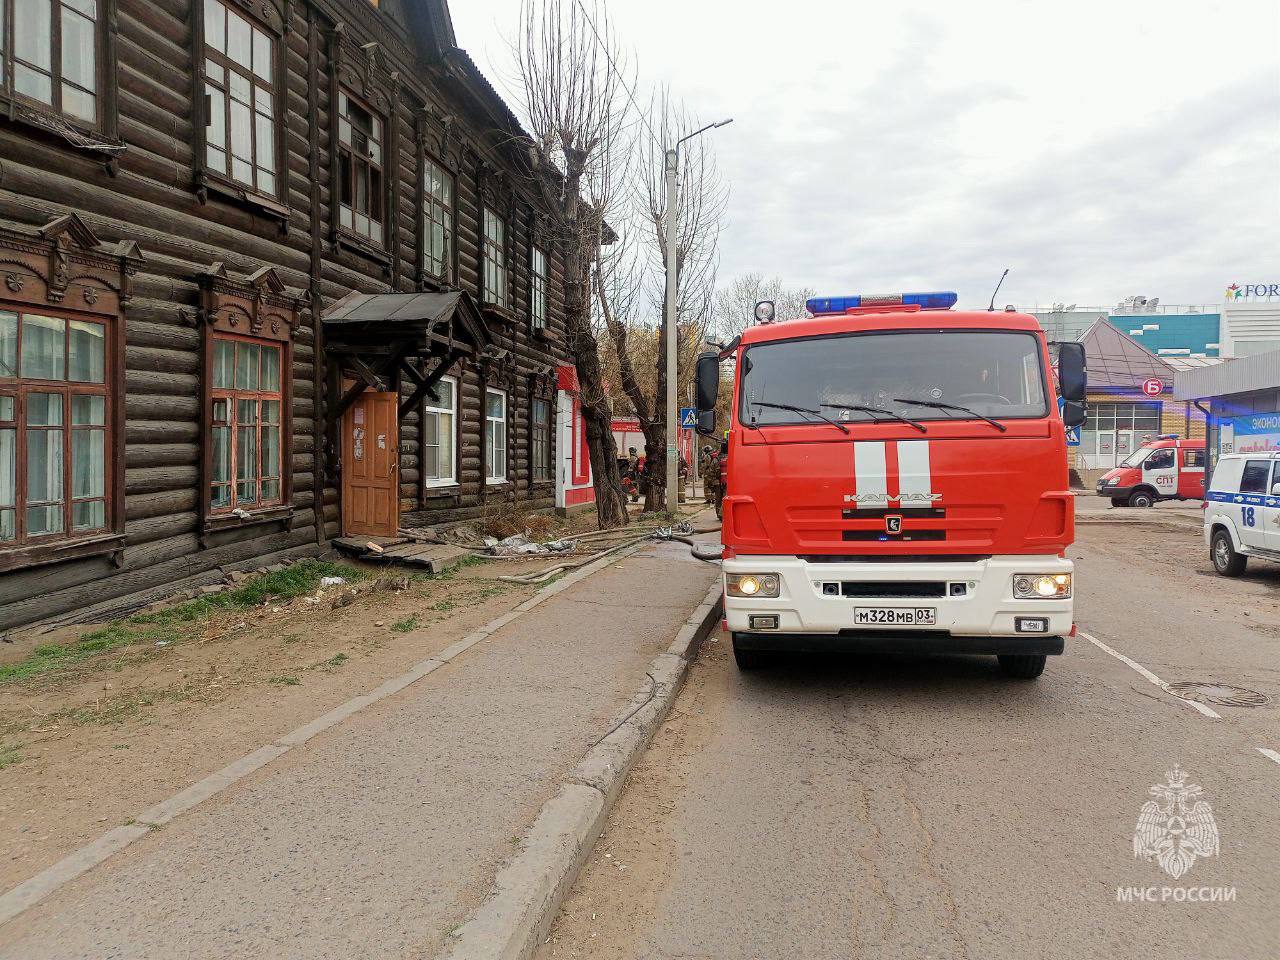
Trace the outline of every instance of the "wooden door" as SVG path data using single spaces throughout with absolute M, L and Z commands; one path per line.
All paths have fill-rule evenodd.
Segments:
M 365 392 L 344 415 L 342 429 L 341 489 L 342 493 L 342 529 L 345 536 L 395 537 L 399 526 L 399 498 L 397 396 L 394 392 Z

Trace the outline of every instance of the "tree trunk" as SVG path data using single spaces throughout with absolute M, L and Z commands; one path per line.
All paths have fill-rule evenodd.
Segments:
M 585 287 L 589 281 L 587 263 L 591 255 L 581 245 L 575 250 L 571 245 L 566 258 L 566 321 L 568 345 L 577 369 L 580 387 L 580 399 L 592 472 L 599 526 L 603 528 L 626 525 L 629 521 L 617 458 L 617 451 L 612 432 L 611 416 L 604 388 L 597 341 L 591 329 L 589 300 Z
M 665 459 L 666 425 L 664 420 L 652 417 L 652 408 L 637 379 L 629 351 L 627 327 L 614 314 L 596 271 L 596 288 L 599 305 L 618 357 L 621 386 L 633 408 L 645 439 L 645 446 L 647 486 L 644 509 L 649 513 L 665 508 L 665 486 L 666 482 Z M 661 396 L 657 401 L 661 407 Z

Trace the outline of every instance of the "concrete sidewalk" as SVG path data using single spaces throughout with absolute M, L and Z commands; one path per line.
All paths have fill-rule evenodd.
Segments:
M 703 600 L 718 571 L 677 543 L 651 545 L 548 598 L 446 665 L 313 739 L 138 841 L 0 928 L 0 958 L 274 958 L 415 958 L 432 956 L 489 891 L 492 879 L 549 796 L 587 750 L 604 736 L 645 679 L 646 669 Z

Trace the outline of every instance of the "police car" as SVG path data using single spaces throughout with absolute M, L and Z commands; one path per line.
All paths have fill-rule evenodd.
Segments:
M 1205 501 L 1204 534 L 1215 570 L 1222 576 L 1239 576 L 1245 569 L 1248 558 L 1255 557 L 1280 562 L 1280 451 L 1266 451 L 1257 453 L 1236 453 L 1223 455 L 1215 467 Z

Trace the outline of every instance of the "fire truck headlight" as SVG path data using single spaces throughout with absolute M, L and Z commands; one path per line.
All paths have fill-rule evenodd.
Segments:
M 1064 599 L 1072 597 L 1072 574 L 1022 574 L 1014 576 L 1014 596 L 1019 599 Z
M 1105 483 L 1108 485 L 1116 485 L 1119 481 L 1119 477 L 1113 477 L 1106 480 Z
M 757 322 L 765 324 L 770 323 L 775 319 L 775 305 L 773 301 L 760 301 L 755 306 L 754 314 Z
M 726 575 L 726 591 L 729 596 L 738 597 L 747 597 L 778 598 L 780 587 L 779 577 L 775 574 L 761 574 L 732 574 Z

